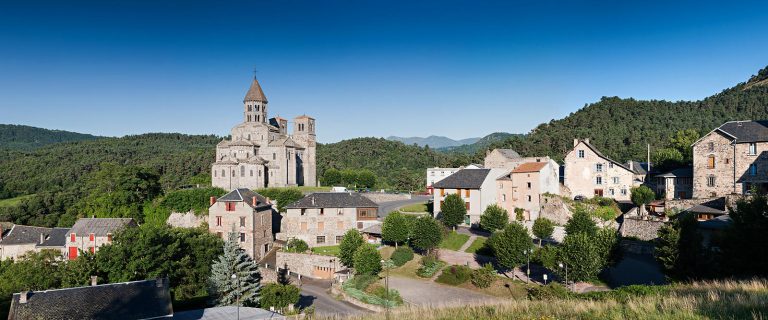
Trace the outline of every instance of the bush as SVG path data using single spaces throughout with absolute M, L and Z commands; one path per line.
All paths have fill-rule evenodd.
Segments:
M 266 285 L 261 289 L 259 302 L 262 309 L 268 309 L 271 307 L 275 307 L 276 309 L 281 310 L 289 306 L 295 305 L 299 301 L 300 295 L 300 289 L 292 285 L 284 285 L 275 283 L 271 283 Z
M 553 282 L 545 286 L 535 286 L 528 288 L 528 298 L 531 300 L 558 300 L 567 298 L 571 296 L 571 294 L 565 287 L 558 283 Z
M 371 284 L 377 281 L 379 277 L 375 275 L 360 275 L 352 278 L 348 280 L 348 281 L 344 283 L 350 286 L 359 290 L 364 290 Z
M 437 282 L 450 285 L 459 285 L 464 283 L 468 281 L 472 274 L 472 270 L 465 266 L 455 265 L 444 269 L 440 276 L 435 280 Z
M 303 193 L 300 189 L 296 188 L 268 188 L 255 191 L 261 195 L 277 202 L 277 209 L 281 212 L 285 212 L 285 206 L 290 204 L 303 198 L 304 197 Z
M 300 239 L 296 238 L 291 238 L 287 243 L 285 247 L 284 251 L 288 252 L 297 253 L 302 253 L 306 252 L 310 249 L 309 248 L 308 244 L 304 241 Z
M 342 286 L 343 290 L 350 296 L 365 303 L 384 306 L 395 307 L 403 303 L 402 297 L 400 295 L 396 290 L 390 288 L 389 297 L 385 288 L 376 283 L 379 277 L 368 275 L 363 275 L 361 276 L 357 276 L 345 282 Z
M 385 287 L 377 283 L 368 287 L 365 292 L 370 294 L 381 299 L 388 301 L 397 305 L 401 305 L 403 302 L 402 298 L 399 293 L 399 292 L 394 289 L 389 289 L 389 295 L 387 295 L 387 291 Z
M 619 210 L 615 207 L 611 206 L 601 206 L 596 209 L 593 213 L 594 216 L 599 218 L 604 221 L 608 221 L 613 220 L 620 214 Z
M 414 253 L 412 249 L 407 247 L 398 247 L 392 254 L 390 258 L 393 262 L 398 267 L 402 266 L 413 259 Z
M 361 275 L 371 275 L 378 274 L 381 270 L 381 256 L 377 249 L 370 245 L 363 245 L 357 249 L 354 255 L 354 265 L 356 274 Z
M 493 282 L 495 281 L 496 277 L 496 273 L 491 264 L 487 262 L 482 268 L 472 271 L 471 280 L 472 284 L 479 288 L 486 288 L 490 287 Z
M 421 263 L 421 267 L 417 271 L 417 275 L 424 278 L 430 278 L 439 270 L 446 264 L 432 256 L 423 256 Z

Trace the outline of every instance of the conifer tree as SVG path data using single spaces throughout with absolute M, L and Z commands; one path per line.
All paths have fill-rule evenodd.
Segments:
M 223 248 L 224 252 L 219 258 L 211 267 L 210 286 L 211 294 L 216 298 L 216 302 L 218 306 L 237 305 L 246 306 L 250 306 L 254 307 L 258 306 L 261 277 L 257 264 L 244 250 L 239 247 L 237 234 L 234 231 L 229 233 L 228 239 L 224 244 Z

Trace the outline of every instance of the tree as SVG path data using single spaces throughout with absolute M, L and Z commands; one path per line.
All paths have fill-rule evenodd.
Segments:
M 640 186 L 631 188 L 631 199 L 634 204 L 639 207 L 639 216 L 645 216 L 645 206 L 650 203 L 655 199 L 655 194 L 649 187 L 642 185 Z
M 424 216 L 416 219 L 414 222 L 411 240 L 414 247 L 428 253 L 433 249 L 439 245 L 442 240 L 443 232 L 442 234 L 443 229 L 439 222 L 430 216 Z
M 593 237 L 587 233 L 583 232 L 568 234 L 557 250 L 558 261 L 566 264 L 568 268 L 568 273 L 569 281 L 585 281 L 595 279 L 600 272 L 603 266 L 598 248 L 593 243 Z M 564 276 L 565 270 L 556 269 L 559 275 Z
M 600 257 L 601 267 L 602 268 L 612 265 L 619 260 L 620 251 L 618 246 L 619 242 L 617 231 L 609 227 L 599 229 L 593 238 L 593 242 Z
M 382 227 L 382 239 L 385 241 L 394 243 L 396 247 L 401 242 L 405 242 L 408 238 L 410 231 L 408 227 L 408 222 L 403 214 L 398 211 L 395 211 L 390 213 L 384 220 Z
M 304 240 L 296 238 L 292 238 L 286 242 L 285 251 L 289 252 L 298 253 L 303 253 L 309 250 L 309 246 L 308 245 Z
M 455 227 L 463 222 L 467 213 L 466 206 L 464 201 L 459 194 L 449 194 L 445 199 L 441 207 L 442 217 L 442 221 L 445 226 L 455 229 Z
M 260 296 L 260 307 L 263 309 L 270 309 L 270 307 L 274 307 L 277 311 L 282 311 L 289 306 L 297 304 L 300 298 L 300 290 L 296 286 L 277 283 L 271 283 L 264 286 L 261 291 Z
M 524 214 L 525 210 L 522 208 L 515 208 L 514 211 L 516 216 L 515 217 L 516 221 L 521 222 L 525 220 Z
M 60 287 L 61 253 L 54 250 L 43 250 L 40 252 L 31 252 L 26 254 L 14 262 L 8 261 L 0 262 L 0 293 L 4 297 L 9 297 L 14 293 L 29 290 L 45 290 Z
M 326 170 L 325 171 L 323 175 L 323 185 L 328 186 L 337 186 L 342 184 L 343 183 L 343 179 L 340 171 L 334 168 L 330 168 Z
M 546 218 L 540 217 L 534 221 L 532 228 L 533 233 L 539 240 L 539 247 L 541 247 L 542 238 L 543 239 L 551 237 L 554 230 L 554 225 L 552 221 Z
M 504 229 L 509 222 L 509 216 L 507 211 L 501 207 L 495 204 L 494 204 L 487 207 L 483 213 L 480 218 L 480 226 L 485 230 L 492 232 L 499 230 Z
M 700 137 L 698 131 L 694 129 L 677 130 L 675 133 L 669 140 L 671 147 L 677 149 L 682 156 L 682 163 L 689 163 L 693 161 L 692 152 L 692 146 Z
M 373 275 L 378 274 L 381 270 L 381 256 L 377 249 L 370 245 L 363 245 L 357 249 L 354 255 L 354 259 L 355 273 L 358 275 Z
M 246 252 L 238 246 L 238 235 L 234 231 L 229 233 L 228 239 L 224 244 L 223 249 L 223 253 L 212 266 L 210 279 L 211 289 L 211 295 L 215 297 L 219 306 L 235 305 L 239 302 L 240 305 L 253 307 L 258 306 L 261 286 L 261 277 L 258 266 Z
M 659 149 L 654 152 L 652 159 L 653 164 L 656 170 L 663 171 L 675 168 L 681 166 L 685 163 L 683 154 L 676 149 L 672 148 L 662 148 L 664 149 Z
M 111 163 L 104 163 L 99 170 L 89 176 L 85 186 L 88 195 L 81 200 L 78 206 L 82 215 L 102 217 L 129 217 L 139 222 L 143 222 L 142 209 L 145 203 L 152 200 L 162 192 L 158 174 L 149 169 L 135 166 L 121 166 Z
M 345 234 L 342 239 L 339 249 L 338 258 L 342 263 L 349 268 L 354 268 L 355 266 L 354 256 L 356 251 L 365 244 L 365 241 L 360 233 L 356 230 L 350 228 Z
M 591 218 L 589 214 L 583 207 L 577 207 L 573 215 L 566 224 L 565 229 L 566 234 L 569 235 L 579 233 L 585 233 L 590 236 L 594 235 L 597 231 L 597 227 L 595 223 Z
M 532 240 L 528 233 L 527 229 L 519 223 L 510 223 L 500 232 L 494 233 L 489 240 L 490 246 L 493 250 L 499 264 L 503 267 L 511 269 L 525 262 L 526 262 L 526 252 L 530 252 L 532 248 Z
M 89 285 L 92 276 L 98 276 L 98 267 L 95 258 L 95 254 L 90 253 L 90 251 L 80 251 L 77 258 L 64 264 L 61 273 L 61 282 L 62 287 L 80 287 Z
M 768 198 L 764 195 L 758 193 L 748 200 L 740 200 L 734 208 L 730 210 L 730 216 L 733 221 L 731 228 L 726 231 L 722 240 L 723 258 L 723 263 L 728 273 L 741 277 L 768 277 L 768 255 L 759 252 L 756 248 L 768 248 Z
M 376 185 L 377 177 L 372 171 L 365 169 L 358 171 L 356 175 L 356 185 L 361 188 L 372 188 Z

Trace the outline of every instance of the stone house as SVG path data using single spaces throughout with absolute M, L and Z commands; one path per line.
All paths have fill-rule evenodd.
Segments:
M 480 217 L 485 209 L 490 205 L 497 203 L 497 179 L 510 171 L 505 169 L 486 169 L 463 169 L 435 184 L 433 197 L 434 201 L 434 214 L 436 218 L 441 212 L 441 208 L 446 196 L 453 194 L 459 194 L 464 201 L 468 212 L 463 224 L 469 226 L 479 223 Z
M 473 164 L 464 167 L 452 168 L 442 168 L 438 167 L 432 168 L 428 168 L 426 176 L 427 184 L 427 190 L 431 195 L 434 189 L 433 187 L 434 183 L 438 182 L 458 171 L 464 169 L 479 169 L 483 167 Z
M 516 218 L 515 209 L 520 208 L 524 210 L 523 216 L 527 220 L 534 220 L 538 217 L 541 206 L 541 196 L 546 193 L 555 195 L 559 194 L 560 185 L 559 182 L 559 166 L 553 159 L 545 162 L 529 162 L 521 164 L 509 173 L 497 179 L 497 197 L 499 206 L 507 210 L 510 216 L 511 221 Z
M 688 199 L 692 197 L 693 177 L 693 169 L 689 167 L 687 168 L 680 168 L 672 170 L 671 171 L 655 175 L 654 178 L 655 191 L 657 194 L 664 195 L 664 200 L 681 199 Z
M 50 249 L 60 251 L 62 255 L 66 255 L 64 242 L 65 236 L 69 229 L 67 228 L 49 228 L 19 225 L 13 225 L 10 229 L 4 230 L 0 229 L 0 260 L 11 259 L 16 259 L 30 252 L 38 252 L 44 249 Z
M 81 252 L 86 252 L 95 253 L 101 246 L 112 243 L 113 235 L 125 228 L 138 226 L 132 218 L 80 218 L 68 232 L 66 242 L 67 252 L 66 257 L 70 260 L 75 260 Z
M 706 134 L 692 145 L 693 151 L 693 198 L 702 198 L 722 197 L 731 194 L 742 195 L 747 193 L 753 188 L 760 192 L 764 193 L 768 191 L 768 121 L 730 121 Z
M 293 134 L 288 135 L 288 120 L 280 117 L 268 118 L 267 107 L 268 101 L 255 77 L 243 101 L 243 122 L 231 129 L 231 140 L 223 140 L 216 146 L 216 159 L 211 168 L 212 185 L 227 190 L 242 188 L 255 189 L 269 187 L 300 186 L 304 185 L 313 186 L 317 185 L 316 172 L 316 150 L 315 119 L 306 115 L 295 117 L 293 123 Z
M 379 205 L 361 194 L 349 192 L 323 192 L 311 194 L 287 206 L 281 222 L 281 232 L 277 234 L 277 239 L 284 241 L 294 238 L 303 240 L 311 247 L 335 245 L 340 244 L 344 234 L 351 229 L 360 231 L 381 222 L 377 221 Z
M 513 170 L 523 163 L 536 162 L 555 162 L 547 156 L 543 157 L 521 157 L 516 151 L 509 149 L 495 149 L 487 152 L 484 161 L 484 168 L 493 169 L 502 169 Z
M 258 261 L 266 255 L 273 247 L 274 239 L 272 226 L 274 210 L 270 200 L 246 188 L 236 189 L 217 199 L 212 197 L 210 203 L 208 218 L 209 231 L 226 240 L 232 231 L 237 234 L 240 247 L 255 260 Z
M 574 139 L 573 148 L 566 156 L 564 160 L 564 184 L 570 191 L 572 196 L 582 196 L 587 197 L 600 196 L 612 198 L 618 201 L 630 201 L 630 188 L 643 184 L 645 171 L 637 162 L 631 161 L 626 164 L 613 160 L 602 154 L 599 150 L 589 143 L 589 139 Z

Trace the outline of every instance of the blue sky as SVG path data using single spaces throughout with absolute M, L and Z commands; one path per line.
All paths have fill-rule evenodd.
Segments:
M 497 131 L 524 133 L 543 122 L 563 117 L 604 96 L 676 100 L 700 99 L 747 79 L 767 64 L 768 4 L 762 2 L 650 1 L 292 1 L 66 1 L 47 2 L 27 0 L 0 2 L 0 123 L 12 123 L 112 136 L 150 132 L 174 132 L 224 135 L 243 118 L 241 102 L 255 69 L 270 103 L 270 114 L 289 118 L 306 113 L 318 119 L 318 141 L 327 142 L 362 136 L 409 136 L 444 135 L 456 139 L 483 135 Z

